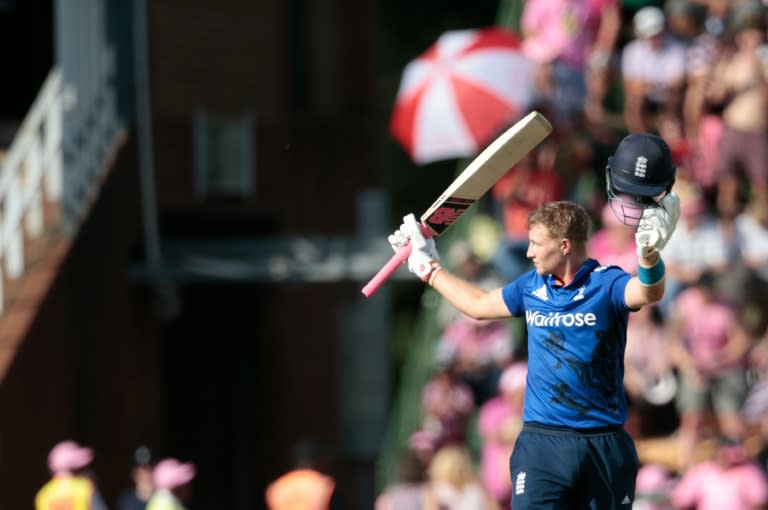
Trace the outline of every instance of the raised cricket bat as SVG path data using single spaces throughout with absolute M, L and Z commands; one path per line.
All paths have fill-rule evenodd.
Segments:
M 460 174 L 420 218 L 425 235 L 431 237 L 440 235 L 457 221 L 459 217 L 514 165 L 550 134 L 552 127 L 549 121 L 539 112 L 533 111 L 509 128 L 480 153 Z M 362 293 L 367 297 L 372 296 L 378 289 L 408 258 L 412 247 L 408 244 L 402 247 L 362 289 Z

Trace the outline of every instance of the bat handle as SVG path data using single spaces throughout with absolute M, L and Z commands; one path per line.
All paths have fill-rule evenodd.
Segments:
M 406 262 L 412 251 L 412 245 L 409 243 L 400 248 L 390 259 L 362 289 L 362 293 L 367 297 L 371 297 L 391 276 L 404 262 Z
M 412 251 L 412 245 L 409 243 L 401 247 L 367 284 L 363 287 L 362 292 L 366 297 L 371 297 L 391 276 L 404 262 L 406 262 Z M 434 233 L 422 224 L 420 224 L 420 228 L 423 235 L 427 238 L 433 237 Z

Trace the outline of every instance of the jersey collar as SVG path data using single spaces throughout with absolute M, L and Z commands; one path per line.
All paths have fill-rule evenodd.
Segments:
M 584 264 L 579 269 L 574 276 L 573 280 L 567 285 L 563 285 L 563 281 L 554 275 L 552 274 L 547 275 L 547 285 L 551 287 L 558 287 L 562 288 L 573 287 L 581 283 L 582 280 L 596 268 L 600 264 L 594 259 L 588 258 Z

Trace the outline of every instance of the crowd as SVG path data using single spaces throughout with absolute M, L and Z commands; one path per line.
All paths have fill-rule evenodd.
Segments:
M 183 510 L 192 497 L 192 483 L 196 473 L 195 465 L 188 463 L 184 463 L 172 457 L 165 458 L 155 463 L 152 461 L 150 451 L 145 447 L 141 447 L 136 450 L 134 464 L 130 472 L 132 485 L 122 493 L 114 506 L 107 504 L 100 493 L 96 474 L 92 467 L 94 453 L 92 449 L 71 440 L 66 440 L 56 444 L 48 454 L 48 466 L 51 477 L 36 494 L 34 500 L 35 510 L 47 510 L 70 509 L 104 510 L 115 508 L 119 510 Z
M 526 0 L 521 16 L 522 51 L 537 63 L 537 108 L 553 120 L 554 134 L 507 173 L 492 189 L 492 206 L 485 210 L 501 227 L 496 250 L 480 253 L 470 244 L 454 243 L 444 262 L 465 279 L 491 290 L 529 270 L 527 216 L 540 204 L 565 198 L 586 206 L 596 227 L 588 247 L 590 257 L 635 273 L 637 262 L 634 229 L 618 220 L 605 194 L 605 160 L 600 161 L 599 147 L 614 145 L 627 133 L 648 132 L 662 136 L 669 146 L 678 171 L 674 190 L 681 200 L 681 220 L 662 254 L 667 268 L 664 300 L 629 315 L 624 382 L 631 409 L 626 429 L 638 445 L 641 466 L 633 508 L 654 509 L 768 509 L 768 49 L 766 4 L 758 0 L 668 0 L 664 2 L 603 0 Z M 438 313 L 442 335 L 435 339 L 434 371 L 422 391 L 421 423 L 403 450 L 402 479 L 383 490 L 376 510 L 403 508 L 482 509 L 509 508 L 513 488 L 508 460 L 522 426 L 521 416 L 527 366 L 525 333 L 510 321 L 475 321 L 443 304 Z

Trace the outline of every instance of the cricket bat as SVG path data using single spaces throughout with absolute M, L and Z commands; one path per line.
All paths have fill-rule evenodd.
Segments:
M 429 237 L 440 235 L 458 220 L 465 211 L 514 165 L 549 135 L 552 130 L 550 122 L 539 112 L 533 111 L 513 125 L 483 150 L 459 175 L 420 218 L 424 234 Z M 402 247 L 362 289 L 362 293 L 367 297 L 372 296 L 380 287 L 408 258 L 412 247 L 408 244 Z

